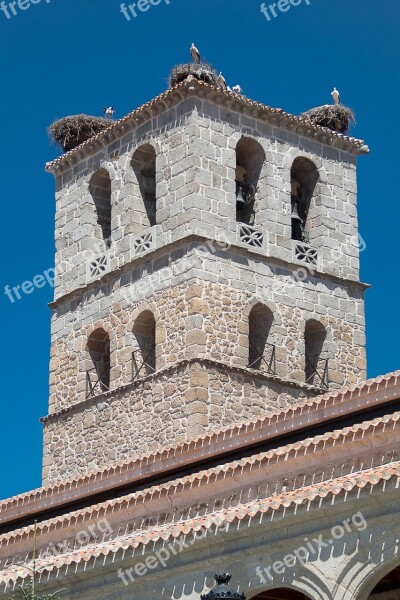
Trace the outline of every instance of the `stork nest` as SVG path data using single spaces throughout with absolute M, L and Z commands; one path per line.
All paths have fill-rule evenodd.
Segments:
M 49 135 L 54 144 L 61 148 L 65 152 L 75 148 L 95 135 L 111 126 L 113 122 L 108 119 L 81 114 L 80 115 L 68 116 L 54 122 L 49 128 Z
M 169 86 L 172 87 L 186 80 L 191 75 L 198 80 L 211 85 L 218 85 L 217 75 L 214 69 L 211 65 L 204 63 L 191 63 L 178 65 L 172 69 L 169 81 Z
M 314 124 L 329 128 L 334 131 L 344 134 L 348 132 L 351 125 L 355 123 L 355 115 L 351 109 L 342 105 L 325 105 L 323 106 L 314 108 L 303 113 L 301 116 L 308 119 Z

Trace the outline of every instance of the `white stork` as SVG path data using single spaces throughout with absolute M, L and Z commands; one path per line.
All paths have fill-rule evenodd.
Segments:
M 218 84 L 223 90 L 227 90 L 227 84 L 225 79 L 222 74 L 222 72 L 220 72 L 218 77 L 217 80 Z
M 340 104 L 340 94 L 338 90 L 337 90 L 335 86 L 333 90 L 331 93 L 332 98 L 333 98 L 335 106 Z
M 103 112 L 107 119 L 108 118 L 113 118 L 115 111 L 114 107 L 110 106 L 109 107 L 103 108 Z
M 196 63 L 200 63 L 200 55 L 199 51 L 194 44 L 193 42 L 190 49 L 191 56 Z
M 233 92 L 238 94 L 242 94 L 243 90 L 239 84 L 233 87 Z

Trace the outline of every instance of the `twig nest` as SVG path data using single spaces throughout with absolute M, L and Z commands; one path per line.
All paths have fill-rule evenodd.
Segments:
M 351 124 L 355 123 L 355 116 L 353 112 L 350 108 L 339 104 L 340 105 L 326 105 L 314 108 L 303 113 L 301 116 L 310 120 L 314 124 L 329 128 L 334 131 L 344 134 L 348 132 Z
M 73 149 L 102 131 L 110 127 L 113 123 L 109 119 L 81 114 L 80 115 L 68 116 L 54 122 L 49 128 L 49 135 L 53 142 L 65 152 Z
M 190 75 L 199 80 L 211 85 L 218 85 L 216 72 L 212 66 L 205 63 L 188 63 L 186 64 L 178 65 L 172 69 L 169 82 L 169 86 L 172 87 L 186 80 Z

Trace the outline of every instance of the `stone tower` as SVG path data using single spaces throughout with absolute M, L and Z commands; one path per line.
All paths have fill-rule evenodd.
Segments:
M 46 166 L 56 177 L 56 277 L 52 319 L 49 414 L 44 419 L 44 484 L 49 484 L 149 452 L 167 448 L 180 441 L 264 416 L 273 409 L 296 406 L 297 400 L 365 379 L 364 285 L 359 282 L 356 158 L 369 150 L 361 142 L 190 77 Z

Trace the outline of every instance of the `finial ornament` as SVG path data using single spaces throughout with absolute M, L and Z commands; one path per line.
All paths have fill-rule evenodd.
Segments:
M 232 575 L 228 573 L 224 574 L 215 574 L 214 577 L 218 585 L 223 584 L 229 584 L 230 581 L 232 577 Z
M 232 575 L 228 573 L 224 573 L 222 574 L 215 574 L 214 578 L 217 584 L 211 591 L 206 594 L 201 595 L 201 600 L 246 600 L 244 593 L 239 593 L 235 591 L 228 585 L 231 579 Z

